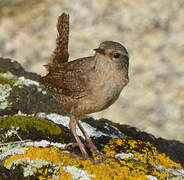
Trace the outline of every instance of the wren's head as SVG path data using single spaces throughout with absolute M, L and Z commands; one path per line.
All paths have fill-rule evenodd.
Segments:
M 119 43 L 117 42 L 109 41 L 105 41 L 100 44 L 99 48 L 94 49 L 95 53 L 96 52 L 95 56 L 99 64 L 110 64 L 112 68 L 115 67 L 121 68 L 125 69 L 124 68 L 128 70 L 129 64 L 129 55 L 125 47 Z

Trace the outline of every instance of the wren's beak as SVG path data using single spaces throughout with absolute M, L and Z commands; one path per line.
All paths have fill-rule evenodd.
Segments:
M 106 54 L 104 49 L 100 48 L 96 48 L 95 50 L 94 48 L 94 51 L 103 55 L 109 59 L 111 59 L 111 57 L 107 54 Z
M 105 55 L 105 50 L 101 48 L 97 48 L 95 49 L 94 50 L 94 51 L 103 55 Z

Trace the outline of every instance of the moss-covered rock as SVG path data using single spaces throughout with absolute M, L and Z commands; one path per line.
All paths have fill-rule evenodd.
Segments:
M 38 84 L 39 75 L 32 73 L 25 72 L 21 65 L 10 60 L 0 58 L 0 87 L 3 87 L 0 91 L 0 106 L 4 106 L 0 111 L 0 179 L 72 179 L 118 179 L 131 179 L 155 179 L 178 178 L 182 179 L 184 172 L 182 165 L 184 165 L 184 144 L 177 141 L 171 141 L 161 138 L 157 138 L 150 134 L 140 131 L 133 127 L 113 123 L 104 119 L 96 121 L 92 118 L 85 118 L 81 124 L 92 138 L 99 150 L 104 152 L 110 158 L 106 159 L 102 159 L 100 163 L 96 164 L 88 160 L 82 160 L 77 158 L 71 157 L 72 152 L 80 155 L 80 151 L 78 147 L 66 146 L 66 144 L 75 142 L 73 137 L 68 127 L 69 121 L 69 117 L 63 117 L 64 113 L 59 103 L 46 93 L 45 89 Z M 91 153 L 89 148 L 85 147 L 89 154 L 97 162 L 100 158 Z
M 62 132 L 60 127 L 52 122 L 49 121 L 38 117 L 27 116 L 23 116 L 17 115 L 19 116 L 12 116 L 0 117 L 0 128 L 7 129 L 8 129 L 12 126 L 14 127 L 18 127 L 23 131 L 27 131 L 29 127 L 30 128 L 34 128 L 38 131 L 43 131 L 41 132 L 47 133 L 53 135 L 58 135 Z
M 13 85 L 13 81 L 10 79 L 4 78 L 4 77 L 0 75 L 0 84 L 5 85 L 6 84 Z

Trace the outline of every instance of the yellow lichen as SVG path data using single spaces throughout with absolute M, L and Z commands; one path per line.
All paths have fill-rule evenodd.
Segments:
M 42 148 L 31 146 L 27 146 L 28 149 L 24 154 L 20 155 L 16 155 L 12 156 L 5 160 L 4 166 L 7 167 L 9 164 L 10 163 L 15 160 L 27 158 L 30 158 L 30 160 L 33 160 L 37 158 L 47 161 L 54 164 L 54 165 L 58 165 L 63 162 L 62 161 L 61 155 L 63 154 L 58 153 L 58 148 L 50 147 L 46 147 Z M 48 170 L 44 168 L 45 169 L 33 169 L 34 174 L 39 174 L 39 179 L 41 180 L 46 179 L 48 172 Z M 63 172 L 62 167 L 60 167 L 59 170 L 58 174 L 61 174 L 61 176 L 66 175 L 69 177 L 71 177 L 71 174 L 69 173 Z
M 62 172 L 60 176 L 59 177 L 60 180 L 71 180 L 72 178 L 72 174 L 71 174 L 67 172 Z
M 16 155 L 12 156 L 6 160 L 4 166 L 7 167 L 9 163 L 13 161 L 19 159 L 21 162 L 21 158 L 29 158 L 33 160 L 37 158 L 47 161 L 55 165 L 58 165 L 59 167 L 55 173 L 60 179 L 71 179 L 72 174 L 67 172 L 63 171 L 63 167 L 69 166 L 73 166 L 79 169 L 83 170 L 87 170 L 88 174 L 95 175 L 95 177 L 91 177 L 91 179 L 96 180 L 103 180 L 112 179 L 117 180 L 121 179 L 134 180 L 141 180 L 148 179 L 146 176 L 147 174 L 155 176 L 159 179 L 165 179 L 171 176 L 166 172 L 161 172 L 157 170 L 155 166 L 160 166 L 163 168 L 169 168 L 176 167 L 181 168 L 180 164 L 173 162 L 170 158 L 163 154 L 159 154 L 154 146 L 149 143 L 127 139 L 128 138 L 121 139 L 119 138 L 110 140 L 109 144 L 105 146 L 103 150 L 106 154 L 110 154 L 111 158 L 104 160 L 104 164 L 100 163 L 98 164 L 94 164 L 88 160 L 82 160 L 70 156 L 66 153 L 62 152 L 62 150 L 57 148 L 51 147 L 40 148 L 38 147 L 29 146 L 27 151 L 21 155 Z M 34 174 L 39 174 L 39 179 L 52 179 L 48 173 L 48 169 L 41 168 L 38 170 L 34 170 Z M 116 159 L 112 157 L 117 153 L 121 153 L 122 152 L 127 153 L 127 151 L 132 153 L 134 155 L 123 159 Z M 95 156 L 94 157 L 97 161 L 100 157 Z
M 153 176 L 154 175 L 160 179 L 165 179 L 170 176 L 169 173 L 164 172 L 160 172 L 154 167 L 159 165 L 160 167 L 165 169 L 178 167 L 176 168 L 182 168 L 180 164 L 173 161 L 163 153 L 159 154 L 154 146 L 149 142 L 145 142 L 138 140 L 133 140 L 126 138 L 123 139 L 121 144 L 120 138 L 116 138 L 118 139 L 114 139 L 110 140 L 109 144 L 105 146 L 103 150 L 107 154 L 105 155 L 110 155 L 111 157 L 118 152 L 129 153 L 131 152 L 133 155 L 133 157 L 126 158 L 120 161 L 121 164 L 126 166 L 130 168 L 130 169 L 133 168 L 132 173 L 133 171 L 136 175 L 139 171 L 146 173 L 145 174 L 151 171 Z

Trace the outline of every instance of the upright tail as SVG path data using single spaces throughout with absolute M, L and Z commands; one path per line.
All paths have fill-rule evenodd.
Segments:
M 57 29 L 58 33 L 56 41 L 56 47 L 52 55 L 49 63 L 47 67 L 49 72 L 53 71 L 58 65 L 68 61 L 69 56 L 68 49 L 69 31 L 69 15 L 65 13 L 64 13 L 58 17 Z

